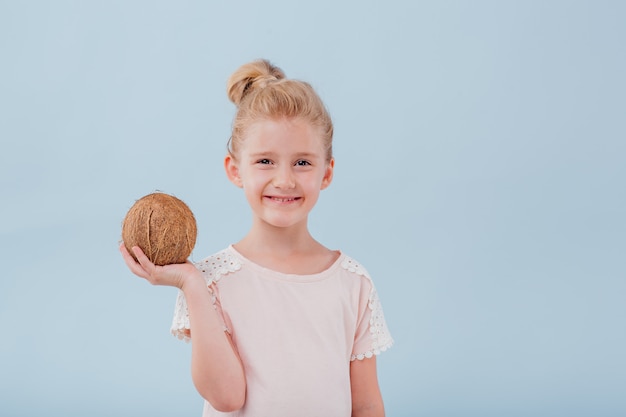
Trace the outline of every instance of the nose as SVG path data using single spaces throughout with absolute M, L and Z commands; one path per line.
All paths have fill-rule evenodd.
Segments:
M 273 181 L 273 186 L 280 189 L 290 189 L 295 187 L 295 179 L 292 171 L 290 166 L 283 166 L 275 171 L 275 175 Z

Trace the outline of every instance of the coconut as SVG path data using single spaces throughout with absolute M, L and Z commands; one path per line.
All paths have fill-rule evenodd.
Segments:
M 181 200 L 166 193 L 156 192 L 145 196 L 136 201 L 134 205 L 130 208 L 123 222 L 122 229 L 122 241 L 135 260 L 137 259 L 131 249 L 134 245 L 140 247 L 149 259 L 156 265 L 183 263 L 188 259 L 195 245 L 197 234 L 197 228 L 194 215 L 187 205 Z

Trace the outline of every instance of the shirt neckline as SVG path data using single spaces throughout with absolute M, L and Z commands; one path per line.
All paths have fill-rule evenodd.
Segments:
M 285 273 L 268 268 L 258 264 L 250 260 L 234 248 L 233 244 L 228 245 L 228 250 L 233 255 L 241 260 L 243 264 L 248 266 L 266 276 L 276 279 L 293 282 L 309 282 L 323 280 L 333 273 L 341 264 L 345 256 L 340 250 L 334 251 L 339 253 L 339 255 L 335 261 L 326 269 L 317 273 L 311 274 L 297 274 Z

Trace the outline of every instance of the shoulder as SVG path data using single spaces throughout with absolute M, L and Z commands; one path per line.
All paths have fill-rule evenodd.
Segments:
M 368 280 L 372 280 L 368 272 L 363 265 L 358 262 L 353 258 L 347 255 L 343 254 L 340 264 L 342 268 L 350 273 L 367 278 Z
M 221 277 L 240 270 L 242 266 L 242 262 L 228 247 L 216 253 L 211 255 L 200 261 L 195 263 L 196 268 L 201 271 L 208 283 L 209 282 L 215 282 L 219 281 Z
M 367 269 L 359 262 L 355 259 L 345 254 L 343 254 L 340 260 L 339 267 L 343 274 L 346 278 L 350 285 L 359 287 L 361 292 L 369 292 L 374 291 L 374 283 Z

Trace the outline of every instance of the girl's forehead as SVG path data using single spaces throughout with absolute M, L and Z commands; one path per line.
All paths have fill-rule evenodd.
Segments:
M 275 151 L 277 150 L 292 151 L 294 150 L 312 152 L 323 152 L 323 141 L 321 133 L 317 127 L 302 119 L 267 119 L 255 122 L 249 126 L 243 141 L 243 150 L 253 150 L 258 151 L 264 148 Z

